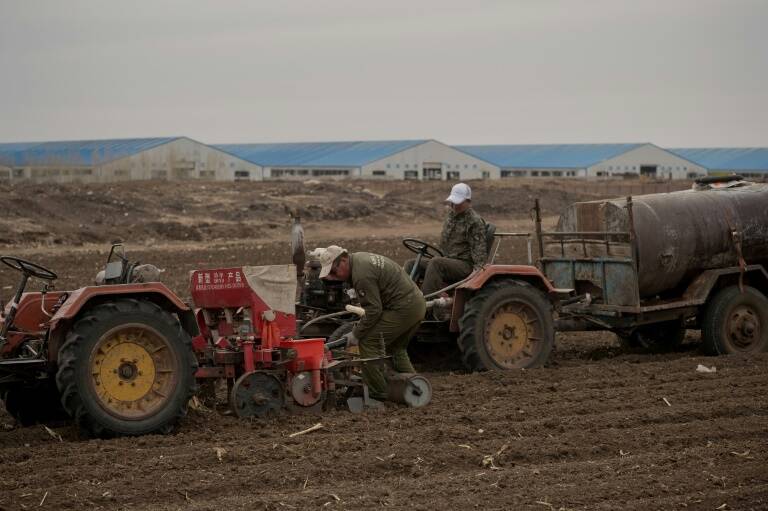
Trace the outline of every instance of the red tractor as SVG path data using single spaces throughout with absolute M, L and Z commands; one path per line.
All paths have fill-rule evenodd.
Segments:
M 8 412 L 24 425 L 46 420 L 65 412 L 87 433 L 94 436 L 131 435 L 170 431 L 175 423 L 186 414 L 188 401 L 194 393 L 197 361 L 191 349 L 191 338 L 198 333 L 193 311 L 160 282 L 132 283 L 132 266 L 122 257 L 112 262 L 113 248 L 105 273 L 105 285 L 85 287 L 72 291 L 53 291 L 52 284 L 57 277 L 54 272 L 37 264 L 10 256 L 0 257 L 0 262 L 20 273 L 21 278 L 12 300 L 6 307 L 0 325 L 0 394 Z M 30 278 L 42 280 L 45 284 L 40 292 L 24 292 Z
M 188 402 L 200 383 L 227 381 L 229 407 L 240 417 L 262 417 L 283 411 L 320 410 L 345 403 L 354 412 L 373 404 L 359 374 L 364 363 L 384 364 L 384 359 L 360 360 L 320 338 L 294 340 L 296 321 L 294 312 L 295 270 L 289 265 L 199 270 L 191 273 L 191 290 L 196 312 L 160 282 L 142 282 L 153 269 L 131 263 L 113 246 L 104 271 L 96 279 L 103 284 L 70 291 L 53 291 L 52 284 L 57 277 L 54 271 L 16 257 L 2 256 L 0 262 L 22 274 L 19 284 L 0 321 L 0 395 L 8 412 L 22 424 L 46 421 L 59 415 L 72 417 L 85 433 L 92 436 L 134 435 L 169 432 L 186 413 Z M 412 406 L 424 406 L 432 398 L 428 380 L 416 375 L 391 375 L 390 398 Z M 24 292 L 31 277 L 45 282 L 40 292 Z

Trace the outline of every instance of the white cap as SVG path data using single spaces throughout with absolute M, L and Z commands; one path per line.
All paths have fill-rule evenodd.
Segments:
M 467 184 L 463 183 L 458 183 L 452 187 L 450 195 L 447 197 L 446 201 L 450 202 L 457 205 L 462 203 L 467 200 L 471 200 L 471 188 Z
M 319 248 L 314 251 L 317 255 L 322 267 L 318 278 L 324 278 L 328 276 L 331 270 L 334 261 L 341 255 L 348 251 L 336 245 L 332 245 L 326 248 Z

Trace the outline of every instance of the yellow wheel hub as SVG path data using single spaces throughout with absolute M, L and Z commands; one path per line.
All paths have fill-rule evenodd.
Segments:
M 111 414 L 121 418 L 140 419 L 153 414 L 165 401 L 175 383 L 175 361 L 164 337 L 148 326 L 147 325 L 122 325 L 106 333 L 97 343 L 91 355 L 91 370 L 92 382 L 101 406 Z
M 100 363 L 99 376 L 104 389 L 109 395 L 121 401 L 135 401 L 146 395 L 151 388 L 155 375 L 155 364 L 145 347 L 130 341 L 124 341 L 113 345 L 107 349 Z
M 534 343 L 542 339 L 538 317 L 532 309 L 526 304 L 518 302 L 513 302 L 501 305 L 492 313 L 486 326 L 485 344 L 489 354 L 497 364 L 505 368 L 525 367 L 525 362 L 535 356 L 537 347 Z

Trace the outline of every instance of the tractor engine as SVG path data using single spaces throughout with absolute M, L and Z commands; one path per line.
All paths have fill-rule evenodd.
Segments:
M 320 263 L 317 261 L 308 261 L 305 266 L 299 304 L 308 308 L 313 309 L 321 310 L 325 313 L 329 313 L 344 310 L 346 305 L 352 303 L 349 286 L 344 282 L 325 280 L 319 278 L 320 268 Z

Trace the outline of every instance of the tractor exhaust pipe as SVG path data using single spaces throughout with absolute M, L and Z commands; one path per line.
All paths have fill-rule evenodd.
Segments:
M 304 267 L 306 260 L 304 240 L 304 232 L 300 217 L 297 213 L 293 218 L 293 222 L 291 230 L 290 248 L 292 261 L 296 267 L 297 275 L 299 277 L 303 276 Z

